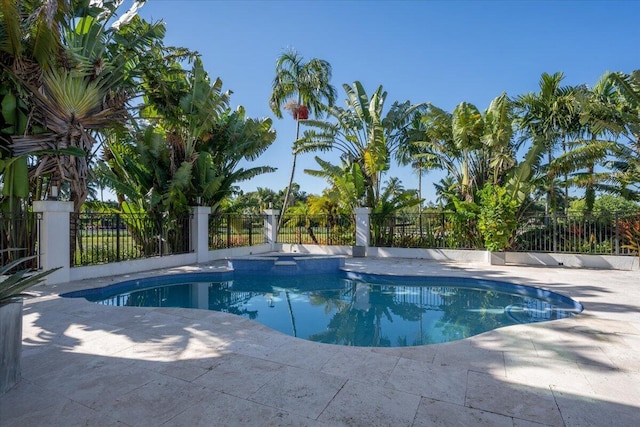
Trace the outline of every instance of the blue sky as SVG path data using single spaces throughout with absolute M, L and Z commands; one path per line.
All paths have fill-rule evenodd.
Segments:
M 243 105 L 250 117 L 273 117 L 278 136 L 275 142 L 255 165 L 277 166 L 278 171 L 241 184 L 242 190 L 251 191 L 263 187 L 279 190 L 286 187 L 291 165 L 291 145 L 295 137 L 295 123 L 289 115 L 276 120 L 268 106 L 277 57 L 288 48 L 295 48 L 305 59 L 320 58 L 329 61 L 334 69 L 332 82 L 338 90 L 340 106 L 344 103 L 342 84 L 360 80 L 369 94 L 381 84 L 388 93 L 386 105 L 390 106 L 394 101 L 429 102 L 450 112 L 462 101 L 471 102 L 483 111 L 493 98 L 505 91 L 510 97 L 536 90 L 542 72 L 564 71 L 566 85 L 583 84 L 592 85 L 607 71 L 629 72 L 640 67 L 640 1 L 634 1 L 275 1 L 149 0 L 138 13 L 147 20 L 163 20 L 167 26 L 166 44 L 186 47 L 199 52 L 210 76 L 222 78 L 224 89 L 232 89 L 231 106 Z M 299 155 L 295 180 L 306 193 L 320 193 L 327 182 L 302 173 L 303 168 L 317 168 L 312 154 Z M 417 188 L 417 175 L 408 168 L 393 167 L 387 176 L 398 176 L 406 188 Z M 440 180 L 443 174 L 433 172 L 423 178 L 423 196 L 427 201 L 436 199 L 431 182 Z M 336 157 L 320 152 L 320 157 L 330 160 Z

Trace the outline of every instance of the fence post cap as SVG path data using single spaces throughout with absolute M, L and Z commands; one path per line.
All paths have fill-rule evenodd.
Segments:
M 33 212 L 73 212 L 74 209 L 73 202 L 65 201 L 41 201 L 33 201 Z
M 211 207 L 207 206 L 192 206 L 191 209 L 193 214 L 210 214 L 211 212 Z

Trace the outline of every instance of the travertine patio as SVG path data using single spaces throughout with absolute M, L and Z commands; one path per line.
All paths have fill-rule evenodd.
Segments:
M 155 309 L 106 307 L 77 299 L 62 299 L 56 294 L 77 289 L 100 286 L 134 277 L 124 276 L 35 288 L 40 296 L 24 303 L 23 381 L 0 398 L 0 425 L 5 426 L 78 425 L 181 426 L 280 425 L 303 426 L 422 426 L 435 425 L 538 426 L 636 426 L 640 419 L 640 272 L 438 263 L 418 259 L 347 259 L 348 269 L 378 273 L 446 275 L 486 278 L 540 286 L 571 296 L 584 304 L 586 310 L 578 317 L 545 323 L 507 327 L 457 342 L 417 347 L 393 348 L 353 348 L 314 343 L 279 334 L 251 321 L 228 314 L 188 309 Z M 145 273 L 138 276 L 224 268 L 221 263 Z

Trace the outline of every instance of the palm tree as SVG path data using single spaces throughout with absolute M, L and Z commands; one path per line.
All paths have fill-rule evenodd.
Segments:
M 110 25 L 121 2 L 106 0 L 100 6 L 84 7 L 83 2 L 36 2 L 15 0 L 3 2 L 4 13 L 0 33 L 3 37 L 0 43 L 3 53 L 0 57 L 2 72 L 10 75 L 17 81 L 31 108 L 31 116 L 36 124 L 26 134 L 13 136 L 11 146 L 14 155 L 30 155 L 44 150 L 54 154 L 38 156 L 35 166 L 31 171 L 32 177 L 47 176 L 70 185 L 70 197 L 77 213 L 88 195 L 89 165 L 96 152 L 96 133 L 123 124 L 127 119 L 126 102 L 134 96 L 134 83 L 137 76 L 136 68 L 149 48 L 163 38 L 164 30 L 161 24 L 148 24 L 135 16 L 136 5 L 120 19 Z M 63 154 L 54 151 L 68 147 L 78 148 L 83 152 L 82 156 Z
M 140 5 L 137 1 L 120 19 L 115 20 L 121 1 L 109 0 L 89 5 L 85 2 L 5 0 L 3 4 L 0 26 L 0 81 L 12 83 L 1 88 L 16 95 L 28 111 L 28 124 L 21 133 L 13 132 L 9 146 L 12 156 L 34 158 L 29 174 L 33 195 L 43 195 L 42 183 L 66 186 L 76 214 L 89 195 L 92 162 L 98 151 L 103 132 L 123 125 L 128 119 L 127 102 L 135 97 L 140 65 L 145 60 L 147 50 L 161 43 L 164 32 L 163 24 L 148 24 L 135 14 Z M 71 259 L 76 247 L 76 226 L 71 226 Z
M 611 154 L 615 153 L 618 144 L 616 140 L 623 133 L 625 124 L 621 111 L 621 99 L 607 73 L 591 89 L 583 88 L 576 92 L 580 121 L 575 139 L 569 143 L 569 150 L 554 161 L 554 168 L 571 176 L 572 184 L 585 189 L 585 213 L 592 213 L 597 189 L 608 192 L 617 192 L 610 184 L 612 175 L 608 169 L 596 173 L 596 166 L 604 166 Z
M 476 190 L 482 187 L 488 176 L 489 170 L 489 156 L 488 151 L 482 143 L 482 137 L 484 134 L 484 122 L 483 117 L 477 107 L 472 104 L 466 102 L 462 102 L 454 109 L 453 114 L 452 126 L 453 132 L 453 142 L 461 155 L 460 159 L 460 168 L 461 176 L 460 189 L 463 200 L 469 202 L 473 202 Z
M 398 178 L 390 178 L 384 187 L 377 205 L 372 210 L 373 214 L 385 217 L 401 210 L 407 208 L 417 205 L 420 201 L 416 196 L 414 191 L 404 189 L 404 188 Z
M 640 199 L 640 70 L 635 70 L 629 74 L 621 73 L 610 73 L 610 78 L 624 101 L 620 111 L 624 120 L 625 128 L 623 135 L 628 138 L 628 143 L 619 143 L 615 150 L 616 158 L 608 164 L 614 171 L 612 177 L 622 195 L 628 198 L 636 200 Z
M 563 151 L 566 151 L 566 138 L 576 127 L 579 117 L 576 111 L 577 104 L 575 94 L 578 89 L 570 86 L 560 86 L 564 76 L 560 71 L 552 75 L 546 73 L 542 74 L 539 84 L 540 91 L 519 96 L 515 101 L 516 109 L 518 113 L 517 121 L 524 138 L 531 140 L 532 144 L 543 144 L 547 154 L 547 181 L 545 185 L 547 196 L 545 208 L 546 213 L 557 208 L 558 203 L 556 191 L 556 171 L 551 167 L 558 144 L 561 143 Z
M 436 202 L 442 211 L 450 211 L 456 209 L 453 201 L 456 197 L 457 193 L 456 192 L 457 185 L 451 175 L 447 175 L 446 177 L 441 179 L 438 183 L 433 183 L 435 188 L 436 198 Z
M 619 73 L 612 73 L 608 76 L 613 82 L 620 93 L 625 99 L 635 114 L 638 114 L 640 107 L 640 70 L 635 70 L 629 74 Z M 635 131 L 633 133 L 636 135 L 640 135 L 638 123 L 633 123 Z
M 440 191 L 452 202 L 451 195 L 455 193 L 459 199 L 468 202 L 475 202 L 477 191 L 492 179 L 497 182 L 504 178 L 504 174 L 514 163 L 511 124 L 511 106 L 504 94 L 493 100 L 485 112 L 481 113 L 477 107 L 467 102 L 461 102 L 451 114 L 431 104 L 422 115 L 421 126 L 422 140 L 416 140 L 413 144 L 417 145 L 414 158 L 433 168 L 446 171 L 448 176 L 446 186 L 440 186 Z
M 447 185 L 447 190 L 451 195 L 450 190 L 461 180 L 458 175 L 456 166 L 456 159 L 458 155 L 458 151 L 453 143 L 452 124 L 452 114 L 432 105 L 430 103 L 421 115 L 419 128 L 417 129 L 418 135 L 411 137 L 413 147 L 409 152 L 416 162 L 431 169 L 439 169 L 447 171 L 447 180 L 450 181 Z
M 330 83 L 332 71 L 331 66 L 327 61 L 315 58 L 307 62 L 294 50 L 290 49 L 281 55 L 276 62 L 276 75 L 273 81 L 272 93 L 269 101 L 270 107 L 277 118 L 282 118 L 282 108 L 291 108 L 296 124 L 296 143 L 299 138 L 300 120 L 306 119 L 301 110 L 305 108 L 313 115 L 320 117 L 325 107 L 324 101 L 329 106 L 333 106 L 336 99 L 336 90 Z M 285 195 L 282 214 L 277 227 L 281 226 L 284 213 L 288 206 L 291 190 L 294 179 L 297 157 L 297 153 L 294 148 L 290 178 Z

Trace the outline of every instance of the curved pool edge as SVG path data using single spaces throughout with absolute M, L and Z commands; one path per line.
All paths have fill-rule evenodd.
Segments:
M 555 291 L 536 286 L 492 279 L 443 275 L 409 275 L 370 273 L 355 271 L 345 268 L 340 268 L 339 271 L 343 272 L 347 278 L 355 280 L 389 278 L 402 280 L 407 282 L 443 279 L 455 279 L 457 287 L 487 290 L 531 297 L 534 298 L 547 300 L 549 296 L 553 296 L 554 301 L 559 300 L 572 307 L 569 311 L 576 315 L 582 313 L 584 309 L 583 304 L 576 299 Z M 187 283 L 195 279 L 228 280 L 234 278 L 235 270 L 207 272 L 192 272 L 161 275 L 126 280 L 99 287 L 62 293 L 59 297 L 68 298 L 80 298 L 88 296 L 105 294 L 105 291 L 117 291 L 121 289 L 138 290 L 165 285 Z M 420 286 L 430 286 L 429 284 L 421 283 Z M 518 292 L 511 292 L 514 288 Z
M 374 348 L 395 348 L 422 347 L 426 345 L 443 344 L 465 340 L 497 330 L 517 325 L 545 323 L 572 317 L 579 314 L 584 310 L 584 306 L 576 300 L 563 294 L 539 287 L 492 279 L 449 275 L 408 275 L 355 272 L 348 269 L 341 269 L 340 273 L 344 274 L 344 278 L 352 280 L 362 280 L 373 285 L 392 285 L 396 279 L 403 281 L 402 286 L 410 286 L 439 287 L 431 281 L 447 280 L 446 286 L 494 292 L 532 298 L 546 303 L 565 313 L 562 318 L 548 317 L 541 320 L 527 321 L 527 312 L 531 320 L 531 313 L 536 313 L 536 305 L 522 304 L 509 310 L 505 306 L 505 314 L 516 324 L 498 326 L 493 329 L 446 341 L 409 345 L 390 345 L 383 346 L 360 344 L 345 344 L 314 341 L 306 337 L 298 337 L 276 329 L 264 323 L 234 313 L 194 307 L 166 307 L 158 306 L 136 307 L 151 310 L 198 310 L 209 314 L 214 313 L 229 315 L 245 321 L 249 321 L 258 328 L 263 328 L 281 335 L 312 342 L 343 347 Z M 94 305 L 100 299 L 108 298 L 122 293 L 197 281 L 215 281 L 231 280 L 236 276 L 233 270 L 210 272 L 204 271 L 166 274 L 128 279 L 103 286 L 63 293 L 58 296 L 62 298 L 81 298 Z
M 352 278 L 381 277 L 397 278 L 408 281 L 418 281 L 422 279 L 434 280 L 439 279 L 454 279 L 461 282 L 468 282 L 468 286 L 463 284 L 460 287 L 476 288 L 475 283 L 482 283 L 487 286 L 476 287 L 479 289 L 488 289 L 500 292 L 506 290 L 506 288 L 515 288 L 519 290 L 516 294 L 538 298 L 540 298 L 540 293 L 551 294 L 558 296 L 563 301 L 574 307 L 571 311 L 576 316 L 584 311 L 584 306 L 579 300 L 552 289 L 548 289 L 545 287 L 494 279 L 469 276 L 449 275 L 433 274 L 435 275 L 409 275 L 386 273 L 371 273 L 356 271 L 348 269 L 341 269 Z

